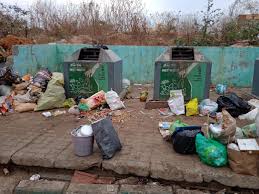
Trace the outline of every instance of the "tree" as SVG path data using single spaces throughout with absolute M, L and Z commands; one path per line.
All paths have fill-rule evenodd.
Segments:
M 222 14 L 221 9 L 214 9 L 214 0 L 208 0 L 207 2 L 207 6 L 205 11 L 201 11 L 202 15 L 202 28 L 201 26 L 202 34 L 202 40 L 206 42 L 207 42 L 207 37 L 209 32 L 209 28 L 210 28 L 218 22 L 220 17 L 223 13 Z

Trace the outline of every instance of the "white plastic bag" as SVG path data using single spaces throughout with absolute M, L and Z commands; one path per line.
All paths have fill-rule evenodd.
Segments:
M 259 113 L 258 108 L 256 108 L 246 114 L 240 115 L 238 118 L 241 120 L 246 120 L 244 119 L 248 120 L 253 121 L 256 119 L 256 115 Z
M 168 104 L 172 113 L 174 113 L 176 115 L 180 115 L 185 114 L 185 110 L 184 99 L 182 92 L 182 90 L 172 90 L 174 91 L 170 91 L 170 96 L 171 96 L 169 100 L 168 99 Z
M 124 104 L 123 103 L 120 99 L 120 98 L 116 92 L 112 90 L 110 91 L 105 94 L 105 98 L 107 103 L 112 111 L 121 109 L 125 108 Z
M 218 104 L 215 102 L 209 99 L 206 99 L 202 101 L 199 106 L 200 114 L 205 115 L 216 112 L 218 109 Z

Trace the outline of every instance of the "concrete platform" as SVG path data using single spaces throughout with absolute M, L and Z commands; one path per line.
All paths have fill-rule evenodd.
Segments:
M 126 109 L 122 111 L 122 116 L 114 119 L 114 125 L 118 132 L 121 141 L 123 145 L 123 149 L 119 152 L 110 160 L 102 160 L 100 152 L 95 145 L 94 154 L 88 157 L 78 157 L 73 154 L 73 147 L 70 137 L 70 131 L 76 127 L 86 123 L 87 119 L 78 120 L 77 117 L 67 114 L 52 118 L 45 118 L 39 113 L 35 113 L 11 114 L 5 117 L 0 117 L 0 163 L 5 164 L 12 162 L 17 165 L 28 166 L 38 166 L 42 167 L 79 170 L 84 170 L 93 167 L 101 167 L 106 170 L 111 170 L 119 174 L 131 174 L 140 176 L 173 181 L 184 181 L 194 183 L 210 182 L 215 181 L 227 186 L 254 189 L 259 189 L 259 178 L 255 177 L 236 174 L 228 168 L 213 168 L 202 164 L 196 155 L 190 156 L 182 155 L 175 153 L 170 143 L 164 141 L 160 135 L 158 129 L 158 121 L 174 121 L 180 117 L 173 117 L 165 118 L 159 115 L 158 110 L 144 110 L 145 104 L 136 99 L 126 100 Z M 187 123 L 197 125 L 203 125 L 207 118 L 200 117 L 190 117 L 180 116 L 182 120 Z M 240 127 L 248 123 L 238 121 Z M 139 91 L 137 88 L 134 94 L 137 96 Z

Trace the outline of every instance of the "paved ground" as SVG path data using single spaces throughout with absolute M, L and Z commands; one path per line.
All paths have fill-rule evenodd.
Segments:
M 18 165 L 27 166 L 38 166 L 52 168 L 72 169 L 83 170 L 93 167 L 101 167 L 107 170 L 111 170 L 119 174 L 131 174 L 139 176 L 149 176 L 153 178 L 174 181 L 184 181 L 194 183 L 210 182 L 215 181 L 227 186 L 244 188 L 259 189 L 259 178 L 250 176 L 238 175 L 234 173 L 228 168 L 213 168 L 202 164 L 197 156 L 190 156 L 180 155 L 174 152 L 171 144 L 164 141 L 160 135 L 157 127 L 159 121 L 173 121 L 177 119 L 176 117 L 165 118 L 159 115 L 157 110 L 148 111 L 144 109 L 144 104 L 137 99 L 126 100 L 127 109 L 123 110 L 123 115 L 127 117 L 119 122 L 114 122 L 114 126 L 118 131 L 120 139 L 123 145 L 123 149 L 111 160 L 102 160 L 100 153 L 95 145 L 95 151 L 92 156 L 80 158 L 74 155 L 70 137 L 70 131 L 74 128 L 87 122 L 87 119 L 78 120 L 77 117 L 68 114 L 59 116 L 54 118 L 45 118 L 39 113 L 35 113 L 11 114 L 5 117 L 0 117 L 0 163 L 5 164 L 11 162 Z M 181 116 L 180 118 L 185 122 L 190 124 L 201 125 L 206 121 L 206 118 L 198 117 L 188 117 Z M 133 93 L 135 95 L 140 91 L 136 87 Z M 239 126 L 245 125 L 238 120 Z

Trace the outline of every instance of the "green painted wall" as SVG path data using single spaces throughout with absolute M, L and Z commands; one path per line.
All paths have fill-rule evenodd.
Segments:
M 197 47 L 198 50 L 212 62 L 212 83 L 226 83 L 230 85 L 242 87 L 249 87 L 252 83 L 255 59 L 259 57 L 259 47 L 246 47 L 242 48 L 232 47 Z M 26 45 L 13 47 L 16 54 L 14 57 L 14 69 L 21 74 L 29 73 L 35 73 L 39 68 L 46 67 L 53 71 L 62 71 L 62 63 L 64 59 L 80 48 L 81 48 L 87 45 L 53 44 L 46 45 Z M 154 78 L 154 64 L 155 60 L 167 47 L 155 46 L 108 46 L 123 59 L 123 77 L 127 78 L 138 83 L 144 83 L 153 82 Z

